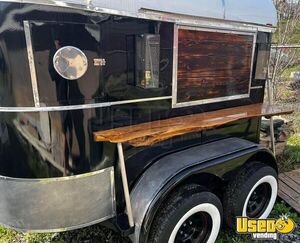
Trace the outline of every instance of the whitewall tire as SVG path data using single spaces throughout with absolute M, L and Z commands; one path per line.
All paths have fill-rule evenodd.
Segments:
M 210 192 L 204 191 L 203 187 L 193 184 L 183 186 L 171 194 L 158 210 L 158 212 L 154 218 L 150 231 L 147 242 L 152 243 L 166 243 L 189 242 L 193 242 L 214 243 L 218 236 L 222 223 L 223 211 L 221 202 L 217 196 Z
M 259 219 L 265 219 L 268 217 L 272 210 L 275 204 L 277 196 L 278 190 L 278 186 L 277 179 L 273 176 L 269 176 L 266 176 L 259 180 L 253 187 L 249 193 L 244 204 L 242 216 L 247 217 L 247 207 L 251 196 L 258 187 L 263 184 L 266 183 L 270 186 L 271 190 L 271 193 L 270 198 L 268 204 L 265 209 L 263 213 L 259 216 Z
M 214 243 L 216 240 L 218 236 L 220 230 L 221 224 L 221 216 L 219 211 L 217 207 L 211 204 L 209 204 L 205 203 L 194 207 L 184 215 L 176 225 L 172 232 L 170 237 L 168 243 L 174 243 L 175 239 L 179 232 L 179 230 L 183 225 L 185 221 L 193 215 L 204 212 L 208 214 L 211 218 L 213 223 L 211 231 L 208 240 L 207 238 L 207 243 Z
M 225 190 L 223 202 L 224 212 L 224 218 L 227 224 L 234 229 L 236 228 L 236 217 L 241 216 L 251 218 L 264 219 L 268 217 L 271 212 L 276 201 L 278 191 L 277 172 L 273 167 L 260 162 L 255 161 L 249 163 L 240 170 L 228 184 Z

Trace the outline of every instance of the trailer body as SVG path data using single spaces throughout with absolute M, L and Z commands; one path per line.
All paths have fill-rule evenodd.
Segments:
M 271 0 L 238 2 L 230 0 L 215 0 L 207 2 L 177 0 L 172 2 L 135 0 L 119 1 L 56 1 L 45 0 L 41 1 L 0 1 L 0 189 L 0 223 L 16 230 L 36 232 L 54 232 L 74 229 L 117 218 L 124 214 L 125 200 L 116 144 L 107 141 L 99 143 L 94 140 L 93 132 L 101 131 L 229 108 L 263 103 L 272 33 L 276 26 L 276 12 Z M 194 175 L 214 177 L 226 183 L 235 172 L 252 158 L 265 159 L 265 163 L 277 170 L 275 159 L 269 151 L 259 146 L 260 124 L 261 116 L 239 119 L 230 123 L 197 132 L 182 134 L 149 146 L 138 147 L 124 143 L 124 151 L 128 181 L 136 222 L 134 241 L 142 241 L 150 216 L 145 214 L 160 200 L 176 185 Z M 157 183 L 153 188 L 153 192 L 142 191 L 153 182 Z M 233 145 L 219 150 L 215 148 L 225 143 Z M 205 149 L 211 149 L 213 153 L 205 153 Z

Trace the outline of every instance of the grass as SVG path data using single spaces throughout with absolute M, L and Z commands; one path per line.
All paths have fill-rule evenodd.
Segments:
M 51 234 L 39 234 L 19 233 L 15 231 L 6 229 L 4 227 L 0 227 L 0 242 L 3 243 L 103 243 L 123 243 L 130 242 L 128 238 L 123 238 L 117 234 L 110 230 L 99 225 L 95 225 L 90 227 L 79 230 L 72 231 L 68 232 Z
M 282 73 L 282 78 L 285 80 L 289 80 L 291 79 L 290 76 L 292 72 L 299 72 L 300 70 L 300 64 L 296 64 L 296 65 L 290 67 L 284 70 L 283 75 Z
M 290 157 L 288 158 L 292 159 L 294 164 L 300 164 L 300 136 L 296 135 L 290 137 L 285 153 Z
M 300 165 L 300 136 L 298 135 L 294 135 L 289 138 L 288 143 L 285 150 L 284 154 L 278 157 L 278 163 L 279 171 L 282 172 L 289 171 L 294 169 L 298 166 Z

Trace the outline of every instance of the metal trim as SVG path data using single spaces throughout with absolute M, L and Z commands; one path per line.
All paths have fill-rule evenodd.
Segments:
M 108 102 L 91 104 L 87 104 L 67 106 L 59 106 L 45 107 L 41 107 L 38 85 L 37 77 L 32 44 L 30 24 L 28 20 L 23 21 L 24 25 L 24 29 L 26 41 L 28 57 L 31 79 L 33 96 L 35 105 L 35 107 L 0 107 L 0 112 L 43 112 L 60 111 L 75 110 L 88 109 L 108 107 L 116 105 L 121 105 L 125 104 L 138 103 L 144 102 L 155 101 L 167 99 L 171 99 L 173 97 L 169 96 L 157 97 L 141 99 L 129 100 L 112 102 Z
M 162 97 L 149 98 L 141 99 L 127 100 L 123 101 L 109 102 L 90 104 L 77 105 L 67 106 L 62 106 L 42 107 L 0 107 L 0 113 L 3 112 L 15 113 L 18 112 L 46 112 L 61 111 L 78 110 L 91 109 L 109 107 L 118 105 L 122 105 L 138 103 L 156 101 L 164 100 L 168 100 L 172 99 L 172 96 L 164 96 Z
M 219 27 L 217 28 L 209 28 L 197 27 L 181 25 L 174 25 L 174 46 L 173 69 L 173 73 L 172 104 L 172 108 L 179 108 L 197 105 L 201 105 L 220 102 L 233 100 L 246 98 L 250 98 L 252 81 L 253 80 L 252 76 L 254 66 L 254 62 L 255 50 L 257 39 L 257 31 L 249 31 L 251 32 L 243 31 L 238 31 L 231 29 L 224 29 Z M 202 31 L 210 32 L 225 33 L 233 34 L 248 35 L 253 36 L 253 41 L 252 54 L 250 72 L 248 94 L 241 94 L 237 95 L 220 97 L 216 98 L 199 100 L 186 102 L 181 102 L 179 103 L 177 98 L 178 82 L 177 84 L 178 78 L 177 72 L 178 66 L 178 31 L 181 29 L 187 30 Z
M 48 183 L 67 181 L 74 180 L 79 180 L 90 176 L 94 176 L 105 172 L 109 172 L 113 175 L 114 175 L 114 167 L 110 167 L 97 171 L 78 175 L 65 177 L 61 177 L 41 179 L 29 179 L 15 178 L 3 176 L 0 176 L 0 180 L 6 181 L 7 182 L 11 181 L 15 182 L 26 183 L 30 182 L 31 183 L 35 183 L 43 185 L 43 184 Z M 11 225 L 7 225 L 1 221 L 1 225 L 5 226 L 7 228 L 23 232 L 36 233 L 55 233 L 78 229 L 97 224 L 104 221 L 114 217 L 117 215 L 116 206 L 115 194 L 112 194 L 111 201 L 113 207 L 113 211 L 112 215 L 108 215 L 98 220 L 95 220 L 88 223 L 77 225 L 72 226 L 64 228 L 52 229 L 43 229 L 37 230 L 23 229 L 17 228 Z M 113 193 L 115 192 L 115 183 L 114 176 L 111 176 L 111 190 Z
M 174 25 L 174 30 L 173 47 L 173 68 L 172 85 L 172 107 L 173 109 L 176 105 L 177 101 L 177 86 L 178 68 L 178 26 L 176 25 Z
M 153 10 L 149 9 L 141 8 L 139 12 L 137 13 L 127 11 L 123 11 L 105 8 L 101 8 L 100 6 L 95 6 L 92 1 L 88 0 L 85 4 L 77 4 L 64 1 L 60 0 L 38 0 L 40 1 L 32 0 L 0 0 L 0 2 L 27 3 L 43 5 L 76 9 L 107 14 L 137 18 L 168 22 L 197 26 L 209 27 L 213 24 L 217 27 L 221 25 L 231 26 L 240 29 L 245 29 L 259 30 L 265 32 L 275 32 L 276 27 L 271 26 L 267 26 L 253 23 L 241 22 L 226 20 L 219 20 L 200 17 L 190 16 L 179 14 L 163 12 Z
M 113 207 L 114 215 L 117 215 L 116 202 L 116 195 L 115 182 L 115 178 L 114 167 L 111 171 L 111 182 L 112 186 L 111 188 L 111 192 Z
M 237 95 L 224 97 L 209 99 L 197 101 L 186 102 L 178 103 L 173 106 L 173 108 L 180 108 L 192 106 L 197 105 L 203 105 L 213 103 L 229 101 L 233 100 L 249 98 L 251 96 L 247 94 L 243 95 Z
M 23 21 L 27 50 L 29 64 L 31 80 L 33 96 L 35 105 L 35 107 L 40 107 L 40 103 L 38 85 L 36 71 L 35 63 L 34 58 L 32 43 L 31 32 L 29 21 Z
M 263 89 L 263 86 L 253 86 L 252 85 L 251 90 L 259 89 Z

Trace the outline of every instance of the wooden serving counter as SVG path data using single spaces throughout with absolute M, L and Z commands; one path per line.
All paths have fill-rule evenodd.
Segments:
M 293 110 L 284 110 L 277 106 L 265 104 L 253 104 L 251 105 L 241 106 L 237 107 L 202 113 L 184 116 L 161 120 L 129 126 L 107 130 L 94 132 L 94 140 L 97 142 L 128 143 L 134 147 L 149 146 L 162 141 L 181 135 L 216 128 L 228 123 L 244 119 L 247 119 L 259 117 L 268 117 L 293 113 Z

